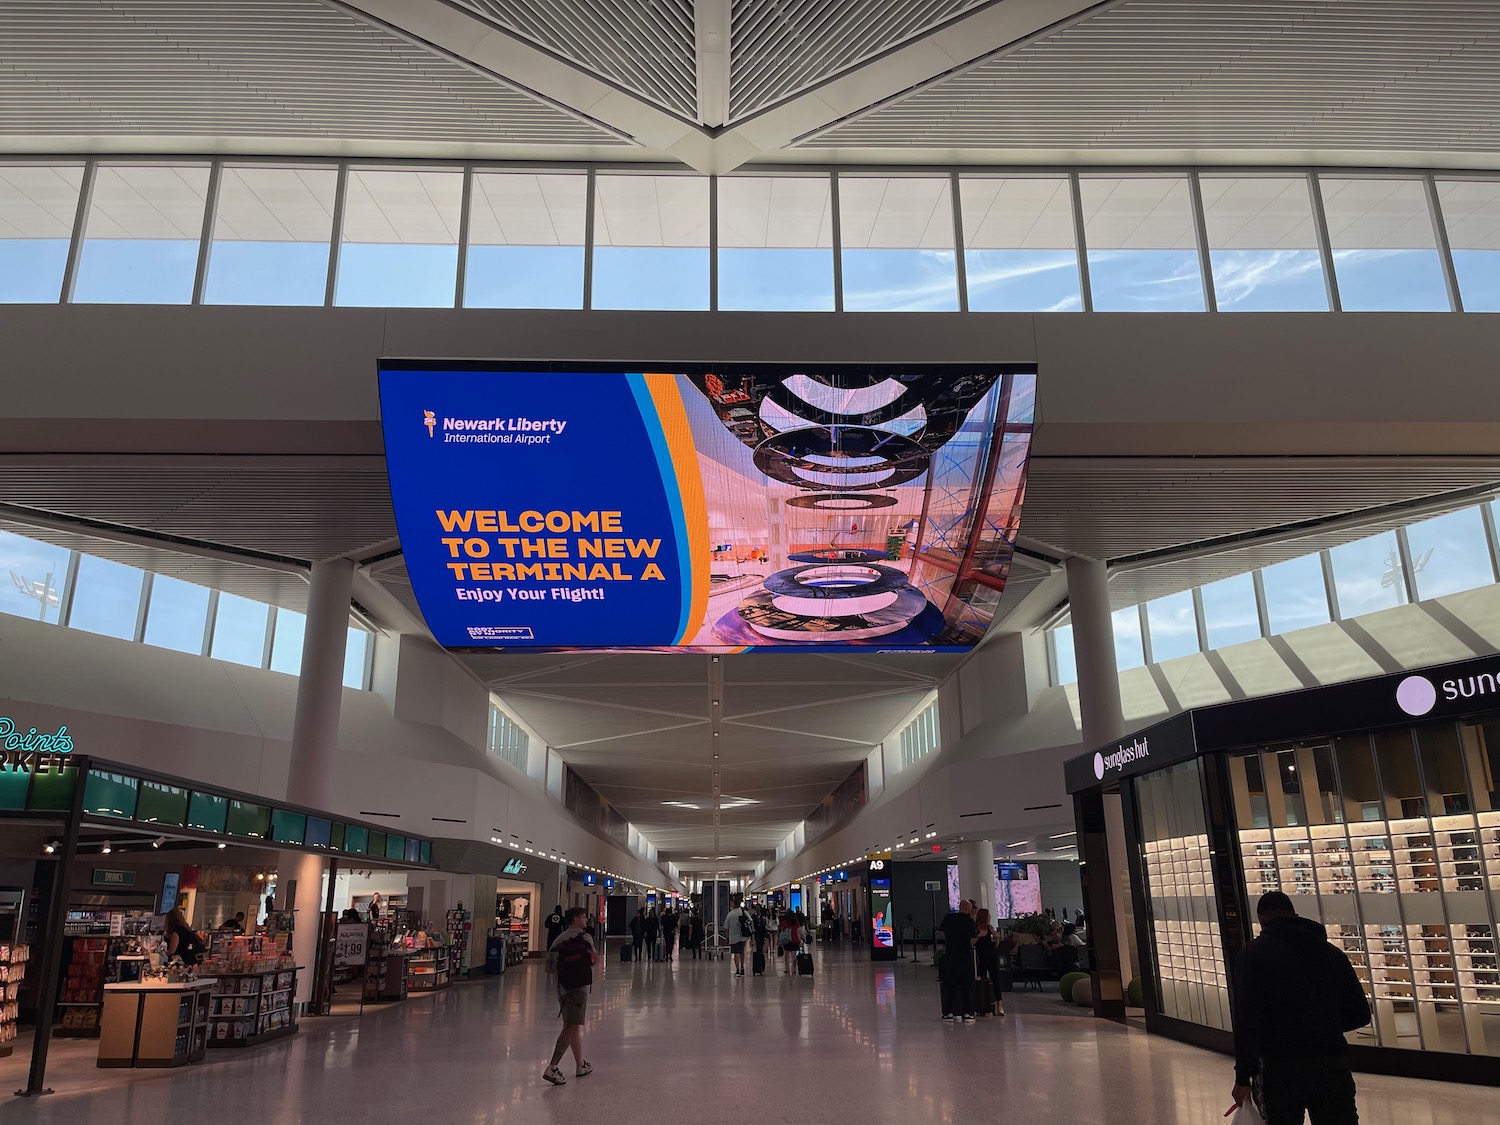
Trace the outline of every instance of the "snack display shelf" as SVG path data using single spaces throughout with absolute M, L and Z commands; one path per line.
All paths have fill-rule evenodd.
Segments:
M 220 974 L 212 998 L 213 1008 L 209 1018 L 210 1028 L 209 1047 L 246 1047 L 295 1033 L 298 1029 L 294 1011 L 298 966 L 237 973 Z

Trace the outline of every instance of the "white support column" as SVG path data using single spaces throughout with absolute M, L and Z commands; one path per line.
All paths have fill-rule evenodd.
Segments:
M 977 908 L 988 910 L 994 920 L 996 907 L 994 887 L 994 847 L 990 840 L 960 842 L 957 847 L 960 893 L 961 897 L 973 900 Z
M 280 909 L 296 911 L 293 932 L 292 951 L 299 968 L 295 1001 L 300 1004 L 311 1000 L 317 952 L 318 923 L 323 902 L 324 859 L 316 854 L 299 852 L 282 852 L 278 855 L 277 903 Z
M 1099 561 L 1077 557 L 1066 559 L 1066 568 L 1084 746 L 1091 750 L 1120 737 L 1125 731 L 1113 634 L 1106 565 Z
M 1125 731 L 1105 563 L 1074 557 L 1066 561 L 1084 748 L 1091 751 L 1120 738 Z M 1105 794 L 1104 805 L 1110 887 L 1120 968 L 1119 986 L 1123 989 L 1135 972 L 1125 830 L 1122 800 L 1117 794 Z
M 347 558 L 312 564 L 286 799 L 319 811 L 331 811 L 333 795 L 333 752 L 337 745 L 354 564 Z

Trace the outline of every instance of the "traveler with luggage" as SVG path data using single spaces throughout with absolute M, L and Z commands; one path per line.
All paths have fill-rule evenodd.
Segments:
M 730 945 L 735 975 L 740 976 L 745 975 L 745 946 L 754 938 L 754 922 L 749 912 L 742 904 L 742 900 L 738 895 L 732 901 L 733 907 L 725 919 L 723 932 Z
M 765 909 L 757 906 L 754 915 L 754 949 L 752 961 L 752 975 L 763 976 L 766 971 L 766 952 L 769 939 L 769 930 Z
M 1005 1016 L 1001 967 L 1000 936 L 991 923 L 990 912 L 986 909 L 979 909 L 976 915 L 977 940 L 975 947 L 976 975 L 978 983 L 977 1011 L 987 1017 Z
M 778 933 L 778 948 L 782 957 L 784 975 L 792 975 L 796 969 L 796 958 L 801 946 L 800 927 L 795 914 L 788 909 L 781 915 Z
M 976 928 L 973 919 L 974 905 L 966 899 L 960 902 L 958 908 L 944 917 L 938 928 L 944 937 L 944 948 L 939 970 L 943 1020 L 971 1023 L 976 1020 L 974 998 L 975 988 L 974 949 L 977 944 Z

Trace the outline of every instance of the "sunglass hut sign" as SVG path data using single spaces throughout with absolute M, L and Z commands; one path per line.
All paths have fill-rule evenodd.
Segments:
M 1148 738 L 1134 738 L 1130 743 L 1120 743 L 1113 752 L 1106 754 L 1102 751 L 1096 752 L 1094 756 L 1094 777 L 1102 782 L 1109 774 L 1122 772 L 1131 763 L 1150 756 Z
M 1397 686 L 1395 695 L 1397 704 L 1404 713 L 1413 717 L 1425 716 L 1436 708 L 1440 702 L 1466 701 L 1500 695 L 1500 677 L 1490 671 L 1476 674 L 1472 673 L 1450 677 L 1437 682 L 1423 675 L 1408 675 Z

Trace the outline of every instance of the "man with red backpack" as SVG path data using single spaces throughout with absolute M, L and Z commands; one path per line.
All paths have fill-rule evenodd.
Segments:
M 566 1084 L 566 1078 L 557 1065 L 570 1048 L 576 1062 L 575 1078 L 591 1074 L 592 1066 L 582 1057 L 582 1034 L 588 997 L 593 981 L 593 966 L 597 959 L 593 938 L 586 928 L 586 909 L 574 906 L 565 913 L 565 927 L 548 948 L 547 971 L 556 975 L 561 1017 L 565 1024 L 556 1041 L 550 1062 L 543 1075 L 544 1080 L 554 1085 Z

